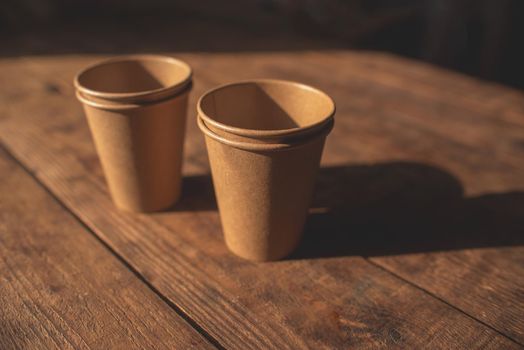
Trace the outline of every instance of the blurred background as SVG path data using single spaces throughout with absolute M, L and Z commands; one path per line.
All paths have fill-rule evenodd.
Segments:
M 151 0 L 147 1 L 129 0 L 3 0 L 0 4 L 0 55 L 5 56 L 76 53 L 116 54 L 134 52 L 212 52 L 347 49 L 386 51 L 426 61 L 475 76 L 524 89 L 524 48 L 522 44 L 524 1 L 520 0 L 236 0 L 224 1 L 202 0 Z

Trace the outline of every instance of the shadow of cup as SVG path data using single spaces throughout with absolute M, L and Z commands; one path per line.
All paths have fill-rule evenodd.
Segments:
M 291 258 L 311 258 L 358 255 L 363 256 L 378 256 L 483 247 L 520 245 L 524 243 L 524 193 L 516 192 L 484 195 L 479 197 L 464 198 L 461 183 L 454 176 L 439 168 L 418 163 L 394 162 L 374 165 L 356 165 L 321 168 L 313 207 L 310 212 L 303 241 Z

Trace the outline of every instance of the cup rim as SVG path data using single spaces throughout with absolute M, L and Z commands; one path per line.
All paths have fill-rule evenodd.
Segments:
M 193 73 L 191 67 L 183 61 L 170 56 L 153 54 L 133 54 L 129 55 L 121 55 L 101 60 L 89 65 L 76 74 L 74 81 L 74 85 L 76 89 L 86 96 L 91 96 L 102 99 L 120 101 L 128 101 L 134 99 L 138 99 L 150 97 L 157 95 L 163 97 L 171 93 L 176 93 L 183 89 L 188 84 L 191 82 Z M 107 92 L 95 90 L 83 86 L 80 82 L 83 75 L 104 65 L 127 61 L 159 61 L 169 63 L 181 67 L 188 72 L 183 79 L 171 85 L 155 89 L 133 92 Z
M 317 133 L 310 136 L 294 142 L 264 143 L 252 143 L 241 141 L 230 140 L 213 132 L 213 131 L 208 128 L 204 120 L 197 116 L 197 124 L 200 130 L 208 137 L 218 142 L 238 149 L 257 152 L 280 151 L 301 147 L 317 137 L 325 137 L 330 133 L 334 126 L 334 118 L 330 119 L 325 128 L 321 129 Z
M 273 79 L 249 79 L 220 85 L 205 92 L 199 99 L 197 103 L 197 110 L 198 114 L 206 123 L 211 125 L 226 132 L 241 136 L 256 138 L 271 138 L 278 137 L 301 134 L 323 126 L 328 123 L 333 118 L 336 111 L 336 106 L 334 101 L 329 95 L 318 89 L 309 85 L 289 80 Z M 219 90 L 235 86 L 251 84 L 254 83 L 266 83 L 293 86 L 311 91 L 321 95 L 328 100 L 331 105 L 331 110 L 324 118 L 312 124 L 301 127 L 297 127 L 284 129 L 265 130 L 255 129 L 240 128 L 221 123 L 211 118 L 204 113 L 201 107 L 203 99 Z
M 76 90 L 75 94 L 77 99 L 82 103 L 89 106 L 94 108 L 112 111 L 119 111 L 128 110 L 146 107 L 158 104 L 164 102 L 173 100 L 187 95 L 192 89 L 192 83 L 181 91 L 174 95 L 170 95 L 169 97 L 158 100 L 150 101 L 142 103 L 128 103 L 124 104 L 120 103 L 116 103 L 110 104 L 111 100 L 104 103 L 100 101 L 92 100 L 82 94 L 82 91 Z

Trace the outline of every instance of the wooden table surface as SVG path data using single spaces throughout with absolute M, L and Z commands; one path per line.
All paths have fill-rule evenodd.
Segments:
M 113 208 L 81 108 L 72 91 L 72 77 L 80 68 L 102 57 L 73 55 L 6 58 L 0 60 L 0 266 L 0 349 L 133 348 L 321 349 L 372 348 L 420 349 L 424 348 L 505 349 L 524 347 L 524 93 L 383 53 L 338 51 L 270 53 L 176 53 L 195 68 L 195 84 L 191 99 L 185 151 L 183 200 L 172 209 L 150 215 L 124 213 Z M 313 205 L 302 245 L 292 257 L 278 262 L 252 263 L 231 255 L 224 246 L 203 138 L 196 125 L 194 104 L 199 95 L 216 84 L 254 77 L 286 78 L 312 84 L 328 92 L 337 102 L 336 126 L 327 141 Z

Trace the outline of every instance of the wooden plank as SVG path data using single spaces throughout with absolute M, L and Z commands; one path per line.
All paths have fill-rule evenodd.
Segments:
M 213 348 L 210 344 L 110 253 L 68 213 L 18 165 L 0 149 L 0 257 L 0 349 L 19 349 L 160 348 Z
M 0 147 L 0 194 L 0 291 L 0 349 L 22 348 L 26 349 L 107 348 L 213 348 L 204 338 L 189 325 L 107 250 L 27 174 L 6 155 Z
M 487 123 L 491 118 L 501 122 L 524 126 L 524 120 L 520 117 L 524 112 L 524 102 L 522 98 L 522 92 L 496 83 L 484 81 L 455 72 L 434 66 L 428 63 L 406 59 L 392 54 L 371 52 L 360 52 L 352 54 L 350 58 L 344 53 L 319 53 L 315 52 L 307 56 L 311 63 L 318 62 L 325 64 L 337 64 L 337 71 L 342 74 L 350 73 L 353 79 L 359 77 L 373 81 L 380 85 L 389 87 L 393 91 L 399 89 L 404 90 L 414 96 L 433 104 L 442 104 L 479 114 Z M 337 79 L 342 78 L 338 74 Z
M 184 200 L 171 211 L 153 215 L 132 215 L 115 210 L 108 198 L 98 164 L 79 105 L 74 99 L 68 83 L 75 71 L 92 59 L 85 58 L 44 58 L 37 60 L 3 62 L 4 78 L 11 73 L 18 77 L 16 86 L 9 89 L 10 103 L 8 107 L 1 106 L 0 135 L 11 151 L 72 210 L 105 241 L 160 291 L 224 346 L 230 348 L 293 348 L 398 347 L 417 348 L 429 346 L 438 348 L 461 347 L 512 348 L 518 345 L 464 314 L 384 271 L 355 254 L 328 259 L 297 259 L 265 264 L 255 264 L 243 261 L 229 254 L 222 243 L 218 215 L 214 206 L 202 136 L 197 131 L 194 121 L 189 123 L 185 170 L 186 176 Z M 280 54 L 261 54 L 240 58 L 235 55 L 183 55 L 197 71 L 192 103 L 203 90 L 215 84 L 251 74 L 293 78 L 285 74 L 282 62 L 295 63 L 302 55 Z M 330 145 L 328 163 L 346 156 L 347 149 Z M 240 63 L 244 66 L 240 72 L 231 69 Z M 346 134 L 339 131 L 335 139 L 345 138 Z M 339 118 L 343 122 L 346 113 L 343 109 Z
M 367 253 L 373 262 L 434 294 L 522 343 L 524 338 L 524 149 L 521 144 L 524 139 L 524 94 L 493 84 L 489 85 L 470 78 L 461 79 L 454 73 L 448 77 L 439 70 L 434 71 L 423 64 L 413 64 L 397 58 L 386 60 L 379 56 L 371 74 L 363 73 L 362 65 L 340 64 L 338 68 L 337 83 L 365 78 L 368 87 L 356 93 L 356 98 L 380 101 L 379 109 L 343 100 L 341 107 L 350 110 L 352 114 L 376 120 L 366 125 L 372 132 L 392 140 L 386 157 L 429 163 L 446 173 L 428 180 L 429 172 L 398 174 L 398 169 L 385 170 L 377 181 L 366 180 L 363 173 L 360 184 L 352 183 L 364 193 L 384 181 L 389 187 L 370 203 L 365 199 L 366 209 L 360 208 L 360 222 L 356 223 L 346 218 L 338 222 L 338 230 L 358 231 L 374 246 Z M 335 204 L 330 207 L 340 219 L 348 209 Z M 352 197 L 349 188 L 347 196 L 341 195 L 339 201 Z M 334 64 L 332 56 L 324 63 Z

